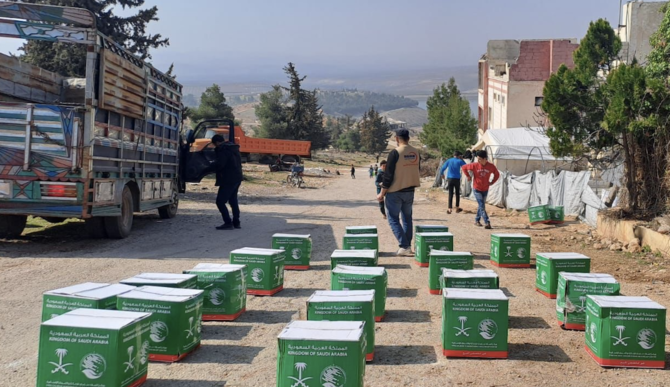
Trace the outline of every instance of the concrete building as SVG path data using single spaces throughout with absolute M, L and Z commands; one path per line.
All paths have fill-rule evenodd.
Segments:
M 650 38 L 659 28 L 664 16 L 661 10 L 667 3 L 666 1 L 656 2 L 633 1 L 623 5 L 620 23 L 617 33 L 623 44 L 621 55 L 622 62 L 629 64 L 635 59 L 641 64 L 645 66 L 647 57 L 651 50 L 651 46 L 649 42 Z
M 489 41 L 486 53 L 479 62 L 479 83 L 478 112 L 479 128 L 482 133 L 489 129 L 500 129 L 530 126 L 538 126 L 538 114 L 542 99 L 544 85 L 552 73 L 556 72 L 562 63 L 572 68 L 574 64 L 572 54 L 578 46 L 577 39 L 551 39 L 547 40 L 499 40 Z

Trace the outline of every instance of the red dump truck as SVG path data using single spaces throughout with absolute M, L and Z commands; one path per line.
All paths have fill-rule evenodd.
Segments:
M 246 161 L 257 161 L 268 164 L 273 163 L 278 159 L 290 164 L 303 158 L 311 158 L 311 142 L 307 141 L 272 139 L 249 137 L 248 138 L 240 126 L 236 126 L 234 131 L 235 143 L 239 144 L 243 159 Z M 205 132 L 198 135 L 198 137 L 192 145 L 192 151 L 196 152 L 202 150 L 211 142 L 211 138 L 216 134 L 220 134 L 227 138 L 229 131 L 228 127 L 217 127 L 213 128 L 208 128 Z

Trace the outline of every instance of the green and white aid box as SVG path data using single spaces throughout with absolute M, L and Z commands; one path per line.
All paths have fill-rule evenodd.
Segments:
M 77 309 L 41 323 L 37 378 L 37 387 L 86 387 L 90 386 L 101 387 L 137 387 L 146 381 L 149 357 L 150 314 L 111 310 Z
M 95 309 L 116 309 L 116 297 L 120 294 L 133 290 L 134 286 L 119 284 L 95 283 L 84 283 L 46 292 L 43 294 L 42 321 L 46 321 L 60 315 L 73 310 L 82 308 Z
M 466 270 L 472 270 L 474 266 L 474 262 L 472 254 L 468 252 L 458 252 L 435 250 L 431 250 L 429 257 L 429 292 L 436 295 L 441 294 L 440 276 L 441 277 L 443 268 Z
M 193 274 L 197 276 L 197 289 L 204 291 L 203 302 L 203 321 L 233 321 L 239 317 L 246 309 L 247 287 L 247 267 L 242 265 L 207 263 L 200 263 L 192 269 L 184 271 L 185 274 Z
M 491 234 L 491 262 L 494 266 L 506 268 L 530 268 L 531 237 L 523 234 Z
M 610 296 L 619 295 L 620 289 L 620 285 L 613 276 L 608 274 L 590 273 L 570 273 L 563 272 L 559 273 L 556 310 L 559 324 L 562 328 L 573 330 L 585 330 L 586 306 L 587 295 L 608 295 Z
M 540 205 L 538 206 L 528 207 L 529 222 L 533 225 L 538 224 L 544 224 L 549 223 L 551 219 L 548 205 Z
M 375 333 L 374 290 L 355 290 L 353 291 L 317 291 L 307 300 L 307 320 L 312 321 L 361 321 L 365 322 L 366 356 L 366 361 L 372 361 L 374 357 Z
M 388 279 L 386 270 L 382 267 L 357 267 L 351 266 L 339 265 L 331 271 L 331 290 L 375 290 L 374 306 L 375 314 L 375 321 L 382 321 L 385 314 L 385 306 L 387 295 L 387 287 Z
M 536 290 L 540 293 L 552 299 L 556 299 L 559 273 L 563 272 L 590 273 L 590 258 L 582 254 L 576 253 L 537 253 L 536 258 Z
M 137 287 L 146 286 L 155 286 L 190 289 L 195 289 L 197 285 L 197 279 L 195 275 L 187 274 L 161 273 L 143 273 L 121 281 L 120 283 Z
M 564 223 L 565 214 L 564 213 L 564 207 L 562 206 L 548 206 L 549 216 L 550 220 L 549 223 L 552 224 L 559 224 Z
M 365 323 L 361 321 L 354 322 L 306 321 L 293 321 L 278 335 L 277 387 L 317 386 L 338 387 L 363 387 L 365 370 Z
M 272 249 L 286 251 L 284 270 L 308 270 L 310 266 L 312 247 L 311 237 L 309 234 L 305 235 L 287 234 L 274 234 L 272 238 Z
M 480 289 L 499 289 L 499 277 L 495 271 L 486 269 L 468 270 L 458 270 L 443 268 L 440 280 L 441 288 Z
M 648 368 L 665 368 L 665 338 L 666 308 L 646 297 L 604 296 L 587 296 L 586 310 L 585 331 L 586 350 L 599 365 L 606 367 Z
M 343 237 L 343 249 L 348 250 L 379 250 L 378 234 L 345 234 Z
M 443 353 L 447 357 L 484 358 L 508 358 L 508 298 L 500 289 L 462 289 L 444 288 L 443 295 L 442 335 Z
M 335 250 L 331 255 L 331 269 L 334 269 L 338 265 L 353 266 L 374 267 L 378 265 L 378 255 L 377 250 Z
M 421 267 L 428 267 L 430 261 L 429 257 L 431 250 L 448 251 L 453 251 L 454 247 L 453 234 L 446 232 L 423 232 L 415 234 L 415 263 Z
M 368 226 L 349 226 L 345 227 L 345 234 L 353 235 L 358 234 L 378 234 L 378 230 L 376 226 L 372 225 Z
M 284 279 L 284 269 L 286 253 L 284 250 L 276 249 L 268 249 L 250 248 L 247 247 L 235 250 L 230 253 L 230 264 L 247 265 L 247 293 L 252 295 L 263 296 L 271 296 L 277 293 L 283 289 Z
M 415 225 L 414 228 L 414 234 L 428 232 L 430 233 L 435 232 L 449 232 L 449 228 L 448 226 L 440 225 Z
M 152 313 L 149 340 L 149 359 L 154 361 L 173 362 L 180 360 L 200 346 L 201 335 L 203 296 L 203 290 L 145 286 L 119 296 L 116 301 L 118 310 Z

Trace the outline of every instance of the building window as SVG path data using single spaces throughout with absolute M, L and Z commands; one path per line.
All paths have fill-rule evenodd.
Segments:
M 505 100 L 506 100 L 505 96 L 502 96 L 502 103 L 503 107 L 505 104 Z
M 540 108 L 543 102 L 543 96 L 537 96 L 539 97 L 535 97 L 535 106 Z

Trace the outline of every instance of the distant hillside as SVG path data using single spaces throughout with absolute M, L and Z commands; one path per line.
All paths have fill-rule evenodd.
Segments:
M 349 90 L 331 91 L 319 90 L 318 95 L 319 101 L 325 114 L 335 116 L 349 115 L 356 116 L 362 116 L 370 107 L 374 106 L 377 111 L 386 111 L 404 108 L 416 107 L 419 102 L 403 97 L 390 94 L 361 91 L 354 89 Z
M 416 107 L 412 108 L 403 108 L 385 112 L 380 115 L 391 118 L 393 120 L 405 122 L 409 128 L 422 128 L 424 124 L 428 122 L 428 114 L 426 110 Z

